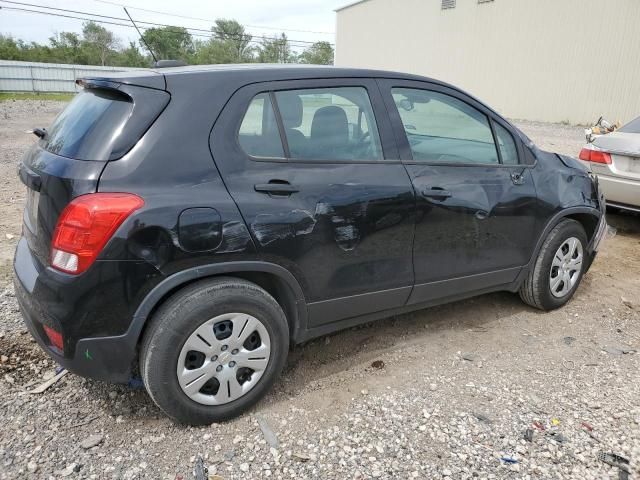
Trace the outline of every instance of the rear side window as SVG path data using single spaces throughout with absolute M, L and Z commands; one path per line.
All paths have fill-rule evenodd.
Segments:
M 96 160 L 100 161 L 113 159 L 113 155 L 118 147 L 117 138 L 121 133 L 133 109 L 133 104 L 130 98 L 126 95 L 116 91 L 99 89 L 90 89 L 80 92 L 67 107 L 55 120 L 53 124 L 47 131 L 46 137 L 41 140 L 43 148 L 52 153 L 69 158 L 84 160 Z
M 410 145 L 414 160 L 429 163 L 466 163 L 495 164 L 499 163 L 496 147 L 487 116 L 464 102 L 454 97 L 433 91 L 405 88 L 393 88 L 392 94 L 399 113 Z
M 238 138 L 241 148 L 249 155 L 254 157 L 277 158 L 284 158 L 284 153 L 273 107 L 268 93 L 262 93 L 253 98 L 246 112 L 240 127 Z
M 332 87 L 326 88 L 284 91 L 275 92 L 276 100 L 281 117 L 290 153 L 291 160 L 379 160 L 383 158 L 382 150 L 375 118 L 367 91 L 362 87 Z

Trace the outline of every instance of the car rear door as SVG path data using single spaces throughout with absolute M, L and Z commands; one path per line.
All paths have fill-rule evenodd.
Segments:
M 260 259 L 281 264 L 295 275 L 303 288 L 309 307 L 309 327 L 404 305 L 413 285 L 412 247 L 415 205 L 413 190 L 408 174 L 399 159 L 391 127 L 375 81 L 363 79 L 326 79 L 274 82 L 250 85 L 239 90 L 230 100 L 214 127 L 211 138 L 212 153 L 229 191 L 238 205 L 258 249 Z
M 414 253 L 416 285 L 408 303 L 419 303 L 508 284 L 514 281 L 522 266 L 528 263 L 534 248 L 537 198 L 529 166 L 522 164 L 522 146 L 509 125 L 473 99 L 451 88 L 420 81 L 380 80 L 381 92 L 389 110 L 401 156 L 411 178 L 416 196 L 417 211 Z

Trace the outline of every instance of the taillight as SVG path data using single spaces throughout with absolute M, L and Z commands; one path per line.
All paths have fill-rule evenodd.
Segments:
M 78 274 L 84 272 L 94 261 L 102 249 L 117 229 L 131 213 L 144 205 L 144 201 L 136 195 L 127 193 L 95 193 L 79 196 L 69 203 L 60 215 L 52 240 L 51 257 L 51 266 L 66 273 Z
M 63 337 L 61 333 L 45 325 L 43 325 L 44 330 L 49 340 L 51 345 L 62 351 L 64 351 L 63 341 Z
M 605 164 L 612 164 L 611 154 L 601 151 L 588 148 L 583 148 L 580 153 L 579 158 L 584 161 Z

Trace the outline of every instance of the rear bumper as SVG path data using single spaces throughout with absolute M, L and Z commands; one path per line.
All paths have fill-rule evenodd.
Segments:
M 587 248 L 588 262 L 585 272 L 589 270 L 599 251 L 602 247 L 604 241 L 607 235 L 608 230 L 608 226 L 606 218 L 606 205 L 607 203 L 601 189 L 598 185 L 598 192 L 600 216 L 596 230 Z
M 590 250 L 594 257 L 600 249 L 602 245 L 607 233 L 608 225 L 606 219 L 606 215 L 603 213 L 600 218 L 596 232 L 590 246 Z
M 77 324 L 85 320 L 74 307 L 74 302 L 66 302 L 65 299 L 74 297 L 66 290 L 73 289 L 75 294 L 83 294 L 73 282 L 65 282 L 67 277 L 42 266 L 29 250 L 26 240 L 22 238 L 18 244 L 14 260 L 14 284 L 16 296 L 25 324 L 42 349 L 58 363 L 70 371 L 84 377 L 120 383 L 125 383 L 131 378 L 131 366 L 136 356 L 136 341 L 132 335 L 79 338 L 75 335 Z M 64 353 L 51 345 L 43 328 L 44 324 L 63 334 L 64 340 Z
M 640 181 L 626 178 L 613 177 L 608 175 L 604 175 L 599 173 L 598 178 L 600 187 L 607 199 L 607 204 L 620 208 L 625 208 L 631 210 L 640 211 Z

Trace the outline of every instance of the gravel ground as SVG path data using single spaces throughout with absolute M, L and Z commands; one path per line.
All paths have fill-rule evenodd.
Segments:
M 617 454 L 630 460 L 630 478 L 640 477 L 640 362 L 635 350 L 640 347 L 640 218 L 628 215 L 609 215 L 618 233 L 610 238 L 569 306 L 547 314 L 525 307 L 514 294 L 498 293 L 388 319 L 311 342 L 292 351 L 284 374 L 272 393 L 250 412 L 233 421 L 204 428 L 177 426 L 164 417 L 141 388 L 103 384 L 67 374 L 41 395 L 27 392 L 55 375 L 55 366 L 31 339 L 22 324 L 10 281 L 10 259 L 20 231 L 23 190 L 14 173 L 22 152 L 34 139 L 23 131 L 35 125 L 47 125 L 62 105 L 55 102 L 0 102 L 0 174 L 5 180 L 0 187 L 0 364 L 0 478 L 133 478 L 191 479 L 200 462 L 209 468 L 209 479 L 260 478 L 326 478 L 330 479 L 405 478 L 616 479 L 620 471 L 597 458 L 600 452 Z M 582 128 L 526 122 L 516 123 L 542 147 L 575 155 L 583 141 Z

